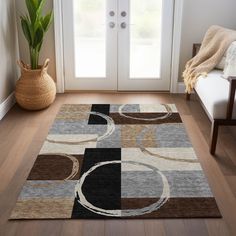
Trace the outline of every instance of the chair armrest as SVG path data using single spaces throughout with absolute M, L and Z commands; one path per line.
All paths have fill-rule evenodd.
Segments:
M 201 44 L 199 43 L 194 43 L 193 46 L 192 53 L 192 57 L 195 57 L 199 51 L 201 46 Z
M 228 103 L 227 112 L 227 119 L 232 119 L 233 113 L 234 103 L 235 99 L 236 85 L 236 77 L 229 77 L 228 79 L 230 83 L 230 90 Z

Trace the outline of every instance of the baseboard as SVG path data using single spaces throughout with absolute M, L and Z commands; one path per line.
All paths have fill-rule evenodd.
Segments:
M 14 91 L 13 93 L 9 95 L 7 99 L 2 103 L 0 105 L 0 120 L 2 120 L 4 116 L 5 116 L 15 103 L 15 98 Z

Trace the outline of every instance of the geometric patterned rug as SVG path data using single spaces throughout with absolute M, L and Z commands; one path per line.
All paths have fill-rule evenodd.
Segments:
M 217 218 L 221 215 L 199 162 L 187 134 L 178 111 L 174 104 L 165 104 L 143 105 L 139 104 L 115 105 L 104 104 L 84 105 L 75 104 L 62 106 L 18 198 L 16 205 L 12 212 L 10 219 L 101 219 L 180 218 Z

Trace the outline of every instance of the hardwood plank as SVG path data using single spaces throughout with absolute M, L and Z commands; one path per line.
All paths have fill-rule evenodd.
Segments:
M 0 192 L 3 192 L 8 185 L 8 184 L 11 180 L 13 178 L 18 166 L 22 162 L 24 158 L 24 154 L 27 150 L 28 149 L 37 130 L 37 129 L 38 128 L 34 127 L 32 128 L 28 128 L 23 130 L 20 136 L 18 136 L 18 139 L 14 146 L 11 149 L 5 160 L 0 167 L 1 178 L 2 180 L 0 183 Z
M 8 119 L 5 117 L 2 122 L 1 120 L 0 123 L 0 131 L 1 129 L 0 136 L 0 148 L 1 152 L 0 159 L 0 167 L 2 164 L 6 159 L 6 157 L 15 145 L 18 140 L 19 143 L 19 138 L 22 132 L 25 128 L 27 124 L 26 119 L 25 121 L 24 116 L 19 116 L 19 117 L 16 122 L 16 119 L 17 115 L 20 111 L 16 105 L 10 112 L 10 113 L 6 116 L 10 118 Z
M 130 235 L 141 236 L 147 235 L 145 233 L 144 221 L 142 220 L 126 220 L 126 228 L 125 226 L 126 231 L 126 235 Z
M 105 236 L 118 236 L 122 235 L 123 236 L 127 235 L 126 232 L 126 221 L 124 220 L 106 220 L 105 223 Z
M 84 221 L 83 228 L 83 234 L 81 235 L 86 236 L 101 236 L 105 235 L 105 224 L 104 220 L 86 220 L 88 221 Z
M 9 236 L 15 236 L 17 231 L 21 228 L 20 222 L 14 221 L 15 222 L 11 222 L 11 224 L 7 224 L 4 222 L 5 223 L 4 225 L 2 221 L 0 224 L 0 235 L 3 236 L 1 235 L 6 236 L 4 235 Z
M 60 234 L 61 236 L 65 235 L 70 236 L 79 236 L 83 234 L 83 221 L 73 220 L 69 221 L 65 220 L 62 225 L 62 228 Z
M 156 235 L 160 236 L 164 236 L 166 235 L 165 230 L 164 224 L 162 220 L 145 220 L 144 223 L 145 231 L 145 235 L 148 236 L 156 236 Z
M 204 220 L 202 219 L 188 219 L 184 220 L 184 225 L 188 234 L 188 235 L 195 236 L 206 236 L 210 235 L 208 233 L 207 227 Z
M 225 134 L 221 134 L 221 140 L 222 144 L 224 147 L 225 151 L 231 159 L 231 160 L 234 164 L 236 167 L 236 151 L 235 138 L 231 132 L 229 130 L 228 133 Z
M 236 176 L 226 176 L 226 180 L 228 183 L 231 189 L 231 190 L 235 197 L 236 199 Z
M 60 235 L 61 229 L 61 223 L 58 221 L 51 221 L 50 225 L 49 223 L 45 221 L 37 221 L 33 220 L 35 221 L 24 221 L 21 223 L 21 227 L 17 230 L 16 235 L 17 236 L 24 235 L 28 235 L 30 231 L 30 234 L 36 236 L 47 235 L 56 236 Z
M 178 235 L 184 236 L 188 236 L 188 233 L 184 224 L 184 221 L 180 219 L 175 219 L 177 220 L 164 220 L 164 224 L 166 235 L 167 236 L 180 236 Z
M 34 229 L 36 228 L 34 236 L 40 236 L 45 235 L 56 236 L 60 235 L 61 229 L 62 231 L 62 226 L 61 221 L 55 220 L 50 220 L 46 221 L 42 220 L 44 221 L 36 221 L 34 228 Z M 23 233 L 21 233 L 20 232 L 19 236 L 23 235 L 27 235 Z
M 234 232 L 230 233 L 224 221 L 220 220 L 219 220 L 213 219 L 215 220 L 206 220 L 207 230 L 208 228 L 209 235 L 214 236 L 232 236 L 236 234 Z

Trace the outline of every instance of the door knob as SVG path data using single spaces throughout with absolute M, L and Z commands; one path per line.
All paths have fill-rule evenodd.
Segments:
M 124 11 L 122 11 L 121 14 L 122 17 L 124 17 L 128 14 Z
M 115 12 L 114 11 L 110 11 L 109 14 L 112 18 L 115 14 Z
M 127 25 L 125 22 L 122 22 L 120 26 L 121 26 L 122 29 L 125 29 Z
M 114 22 L 110 22 L 109 25 L 110 28 L 114 28 L 115 27 L 115 23 Z

